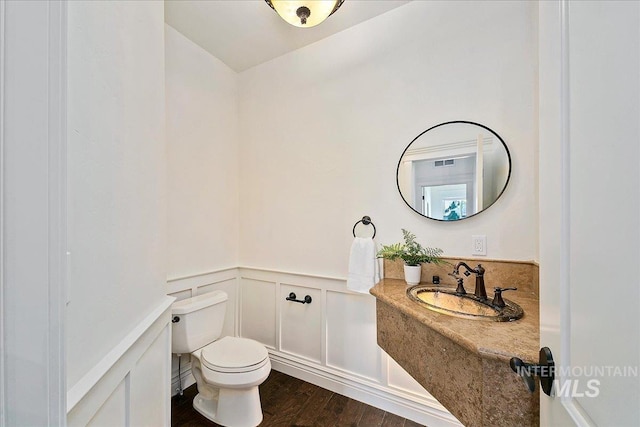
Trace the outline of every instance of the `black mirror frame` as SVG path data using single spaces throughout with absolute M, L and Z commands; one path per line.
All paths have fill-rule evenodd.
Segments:
M 396 183 L 399 194 L 406 205 L 414 212 L 425 218 L 436 221 L 448 223 L 453 223 L 471 218 L 487 210 L 497 202 L 505 191 L 510 180 L 512 169 L 512 162 L 509 150 L 505 142 L 495 131 L 484 125 L 475 122 L 458 120 L 445 122 L 433 126 L 422 132 L 411 141 L 404 150 L 401 155 L 396 170 Z M 402 160 L 405 154 L 409 148 L 416 140 L 429 131 L 442 126 L 457 123 L 468 124 L 478 126 L 490 132 L 497 137 L 504 147 L 506 152 L 509 165 L 509 169 L 506 181 L 502 189 L 494 201 L 484 209 L 471 215 L 454 221 L 434 218 L 425 215 L 414 209 L 411 205 L 404 197 L 400 189 L 399 180 L 399 171 Z

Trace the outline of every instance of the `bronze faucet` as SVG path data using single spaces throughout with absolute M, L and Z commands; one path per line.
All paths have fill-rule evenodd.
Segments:
M 465 276 L 469 276 L 471 272 L 476 274 L 476 282 L 474 294 L 476 297 L 482 300 L 486 300 L 487 296 L 484 281 L 484 277 L 485 269 L 479 263 L 476 269 L 473 269 L 464 262 L 458 262 L 455 266 L 453 272 L 454 275 L 458 275 L 460 266 L 465 267 L 466 271 L 463 273 Z

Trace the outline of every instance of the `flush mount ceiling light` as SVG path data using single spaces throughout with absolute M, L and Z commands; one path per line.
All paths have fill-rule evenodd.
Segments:
M 305 28 L 315 26 L 319 24 L 336 11 L 342 4 L 345 0 L 265 0 L 267 4 L 271 7 L 286 21 L 292 25 Z

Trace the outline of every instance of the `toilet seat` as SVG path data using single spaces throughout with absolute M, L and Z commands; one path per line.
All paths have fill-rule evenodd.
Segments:
M 200 357 L 202 364 L 206 368 L 216 372 L 227 373 L 238 373 L 254 371 L 259 369 L 266 365 L 269 360 L 266 348 L 261 344 L 251 339 L 227 336 L 206 346 L 201 350 Z

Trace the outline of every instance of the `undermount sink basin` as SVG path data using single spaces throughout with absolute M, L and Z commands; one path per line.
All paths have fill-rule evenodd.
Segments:
M 407 289 L 407 295 L 410 299 L 431 310 L 440 313 L 468 319 L 502 322 L 514 321 L 520 319 L 524 314 L 523 309 L 517 304 L 509 300 L 503 299 L 506 306 L 502 308 L 494 307 L 491 303 L 491 299 L 487 300 L 482 300 L 472 294 L 456 294 L 455 289 L 450 287 L 420 284 L 411 287 Z

